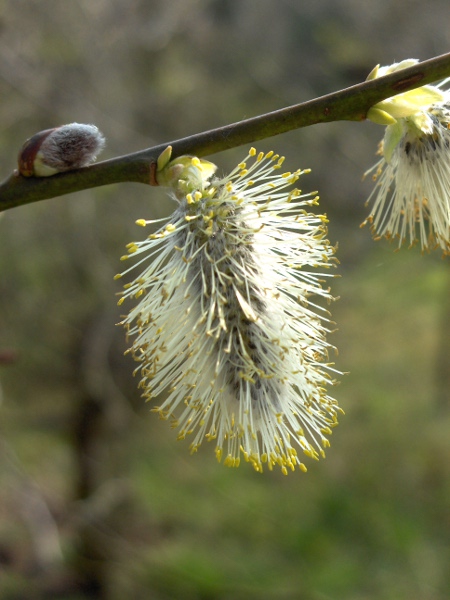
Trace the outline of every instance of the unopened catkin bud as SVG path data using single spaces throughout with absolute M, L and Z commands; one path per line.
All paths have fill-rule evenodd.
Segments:
M 95 125 L 72 123 L 51 129 L 44 130 L 36 134 L 27 140 L 20 151 L 18 159 L 18 169 L 20 174 L 27 177 L 33 176 L 40 177 L 50 176 L 62 172 L 77 169 L 88 165 L 95 161 L 98 154 L 103 150 L 105 143 L 105 138 Z

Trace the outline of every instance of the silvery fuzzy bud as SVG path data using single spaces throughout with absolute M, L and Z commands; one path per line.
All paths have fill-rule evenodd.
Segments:
M 39 177 L 49 176 L 62 172 L 77 169 L 88 165 L 95 161 L 98 154 L 103 150 L 105 143 L 105 138 L 95 125 L 73 123 L 42 131 L 34 135 L 25 142 L 19 154 L 18 161 L 18 169 L 20 174 L 26 177 L 34 176 Z

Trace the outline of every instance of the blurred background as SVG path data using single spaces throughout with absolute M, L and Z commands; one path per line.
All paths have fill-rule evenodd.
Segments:
M 321 208 L 330 217 L 329 240 L 339 243 L 340 278 L 333 282 L 333 293 L 341 299 L 331 307 L 339 330 L 329 338 L 339 349 L 338 368 L 349 373 L 334 392 L 345 412 L 324 461 L 308 463 L 308 474 L 255 473 L 247 464 L 234 471 L 217 464 L 210 445 L 191 458 L 187 448 L 139 397 L 131 358 L 123 355 L 126 345 L 116 302 L 119 282 L 113 282 L 125 244 L 143 235 L 135 219 L 163 217 L 174 208 L 162 190 L 131 184 L 105 187 L 7 211 L 0 220 L 0 599 L 55 599 L 316 600 L 445 600 L 450 590 L 450 441 L 449 432 L 450 271 L 439 252 L 428 255 L 371 240 L 369 230 L 358 228 L 368 210 L 363 206 L 373 184 L 361 176 L 373 163 L 382 128 L 370 123 L 337 123 L 300 130 L 258 143 L 256 148 L 286 155 L 288 168 L 312 168 L 301 182 L 303 190 L 320 190 Z M 376 63 L 386 64 L 412 57 L 423 60 L 450 50 L 447 0 L 388 0 L 366 3 L 355 0 L 76 0 L 70 2 L 5 0 L 0 3 L 0 148 L 2 179 L 15 168 L 16 155 L 23 141 L 36 131 L 74 121 L 97 124 L 108 139 L 102 159 L 134 151 L 306 100 L 362 81 Z M 248 152 L 246 146 L 211 157 L 225 173 Z

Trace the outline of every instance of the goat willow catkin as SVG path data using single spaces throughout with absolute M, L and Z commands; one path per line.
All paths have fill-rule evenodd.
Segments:
M 386 125 L 386 130 L 378 152 L 382 158 L 365 174 L 371 174 L 376 184 L 367 201 L 373 205 L 370 214 L 363 224 L 369 223 L 375 238 L 384 237 L 398 241 L 400 247 L 405 241 L 412 245 L 419 242 L 423 252 L 439 247 L 445 256 L 450 254 L 450 93 L 439 86 L 427 85 L 384 100 L 370 109 L 367 117 L 380 124 Z M 385 67 L 375 68 L 368 78 L 375 78 L 410 66 L 418 61 L 413 58 Z
M 178 439 L 191 438 L 190 450 L 195 453 L 204 439 L 216 442 L 216 457 L 229 466 L 238 466 L 242 457 L 258 471 L 279 465 L 284 473 L 297 467 L 306 471 L 297 450 L 312 458 L 323 456 L 332 427 L 337 424 L 338 405 L 325 389 L 334 383 L 326 338 L 329 329 L 328 312 L 312 301 L 313 295 L 332 300 L 329 289 L 322 286 L 326 271 L 335 264 L 334 250 L 326 238 L 326 217 L 309 213 L 310 207 L 317 204 L 317 196 L 302 193 L 292 186 L 305 171 L 281 173 L 283 159 L 271 152 L 257 154 L 253 148 L 247 158 L 226 177 L 207 181 L 213 170 L 200 159 L 184 157 L 183 169 L 178 172 L 177 208 L 159 229 L 143 241 L 130 244 L 124 259 L 132 259 L 134 264 L 118 278 L 138 269 L 143 271 L 126 286 L 120 304 L 129 299 L 139 301 L 122 320 L 133 343 L 130 351 L 139 363 L 140 386 L 146 399 L 158 398 L 161 404 L 152 409 L 178 429 Z M 140 220 L 137 224 L 145 226 L 157 221 Z

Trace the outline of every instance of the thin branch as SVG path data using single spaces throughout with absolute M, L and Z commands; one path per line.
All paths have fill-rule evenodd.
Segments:
M 0 211 L 38 201 L 82 190 L 115 183 L 132 182 L 151 184 L 150 165 L 155 162 L 160 153 L 170 144 L 173 149 L 172 158 L 188 153 L 202 157 L 314 124 L 345 120 L 363 121 L 371 107 L 382 100 L 408 90 L 443 79 L 450 76 L 450 53 L 448 53 L 376 79 L 371 80 L 313 100 L 262 115 L 134 153 L 107 160 L 88 167 L 43 178 L 31 177 L 27 178 L 14 173 L 0 185 Z

